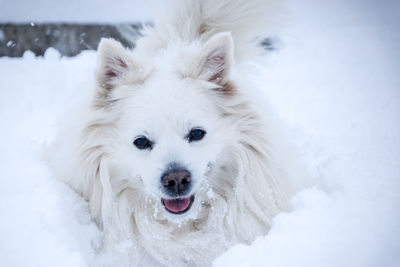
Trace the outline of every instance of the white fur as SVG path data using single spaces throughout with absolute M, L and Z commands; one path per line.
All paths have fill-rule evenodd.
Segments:
M 105 233 L 105 249 L 128 242 L 129 265 L 139 265 L 149 258 L 162 265 L 179 266 L 207 266 L 226 249 L 239 242 L 250 243 L 258 236 L 267 233 L 275 214 L 289 209 L 288 200 L 301 182 L 296 181 L 292 161 L 283 157 L 273 122 L 257 113 L 246 96 L 246 88 L 252 85 L 238 63 L 254 56 L 254 39 L 270 25 L 270 16 L 275 9 L 275 0 L 181 0 L 166 17 L 156 21 L 155 28 L 145 30 L 134 51 L 127 50 L 113 40 L 103 39 L 99 47 L 98 87 L 90 109 L 75 133 L 67 133 L 71 143 L 65 143 L 65 137 L 53 147 L 52 165 L 63 180 L 88 200 L 92 216 Z M 161 203 L 160 177 L 168 164 L 177 161 L 186 166 L 192 173 L 195 200 L 190 210 L 182 215 L 169 214 Z M 145 135 L 156 143 L 152 150 L 138 150 L 132 143 L 135 137 Z M 208 132 L 202 141 L 190 143 L 184 137 L 194 127 L 201 127 Z

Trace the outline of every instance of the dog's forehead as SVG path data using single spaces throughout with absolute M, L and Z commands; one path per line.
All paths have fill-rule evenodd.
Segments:
M 183 78 L 176 72 L 162 69 L 160 70 L 155 70 L 149 78 L 145 82 L 130 98 L 127 102 L 129 112 L 125 115 L 138 127 L 157 130 L 157 128 L 162 128 L 166 132 L 168 127 L 185 131 L 189 128 L 198 126 L 205 127 L 211 124 L 211 118 L 217 118 L 217 110 L 215 105 L 207 93 L 202 83 L 189 78 Z

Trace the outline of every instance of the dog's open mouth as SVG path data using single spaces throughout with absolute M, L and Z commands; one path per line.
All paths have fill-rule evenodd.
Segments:
M 194 195 L 191 196 L 186 198 L 166 199 L 161 199 L 161 201 L 167 211 L 174 214 L 181 214 L 187 212 L 191 207 L 194 201 Z

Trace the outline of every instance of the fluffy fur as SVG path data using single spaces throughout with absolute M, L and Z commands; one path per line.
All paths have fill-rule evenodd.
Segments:
M 299 184 L 293 176 L 291 161 L 284 157 L 275 132 L 276 125 L 259 115 L 246 96 L 246 92 L 251 84 L 240 65 L 258 55 L 257 37 L 272 27 L 276 3 L 272 0 L 175 0 L 170 13 L 157 20 L 154 28 L 146 28 L 134 51 L 126 50 L 116 41 L 105 39 L 101 41 L 98 51 L 97 89 L 90 110 L 74 133 L 68 133 L 70 142 L 59 141 L 53 150 L 52 165 L 64 181 L 88 200 L 92 216 L 105 233 L 104 249 L 111 249 L 117 244 L 127 244 L 128 264 L 135 265 L 149 259 L 161 265 L 176 266 L 208 266 L 219 255 L 234 244 L 252 242 L 256 237 L 267 233 L 275 214 L 289 209 L 288 199 Z M 164 195 L 160 187 L 160 177 L 170 162 L 179 162 L 191 171 L 193 186 L 190 193 L 196 196 L 189 212 L 177 215 L 167 212 L 160 200 Z M 189 144 L 185 137 L 192 127 L 202 127 L 207 133 L 203 140 Z M 139 150 L 131 143 L 139 135 L 145 135 L 154 142 L 153 150 Z

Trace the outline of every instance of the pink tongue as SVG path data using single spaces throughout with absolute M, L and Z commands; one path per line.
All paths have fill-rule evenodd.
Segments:
M 190 196 L 189 198 L 181 199 L 166 199 L 165 198 L 164 203 L 167 209 L 173 212 L 179 212 L 183 211 L 188 208 L 188 207 L 190 204 Z

